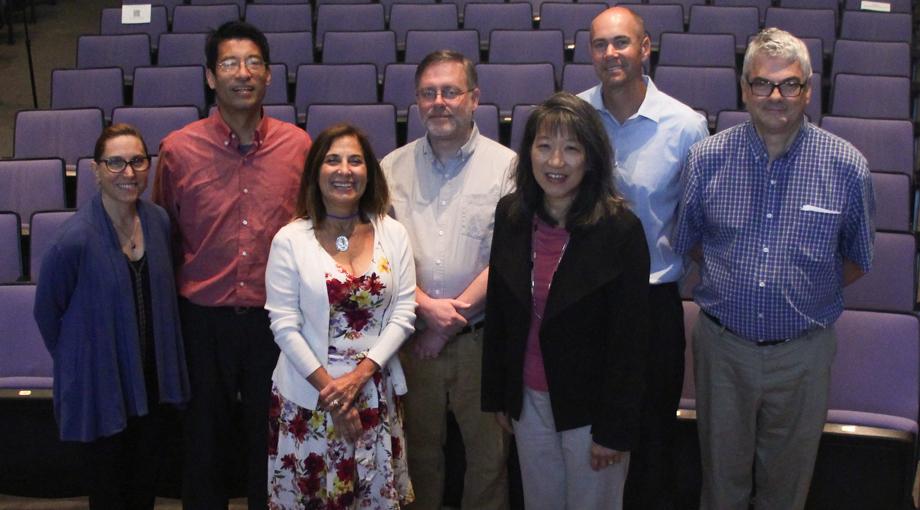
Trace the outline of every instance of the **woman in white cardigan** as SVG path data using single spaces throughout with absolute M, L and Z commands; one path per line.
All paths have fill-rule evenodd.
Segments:
M 396 352 L 415 327 L 415 268 L 407 234 L 401 224 L 386 215 L 388 204 L 387 184 L 366 137 L 358 129 L 344 124 L 331 127 L 317 136 L 308 156 L 298 196 L 294 221 L 282 228 L 274 238 L 266 270 L 267 308 L 280 356 L 274 373 L 269 446 L 269 495 L 271 508 L 398 508 L 414 499 L 406 463 L 399 396 L 406 392 L 405 380 Z

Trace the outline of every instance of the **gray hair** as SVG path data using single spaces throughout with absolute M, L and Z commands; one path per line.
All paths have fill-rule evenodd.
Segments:
M 742 71 L 742 78 L 749 81 L 752 63 L 755 57 L 764 54 L 770 57 L 776 57 L 791 61 L 795 61 L 799 63 L 803 73 L 803 77 L 806 82 L 812 77 L 812 69 L 809 52 L 803 42 L 788 32 L 771 26 L 761 31 L 750 41 L 744 56 Z

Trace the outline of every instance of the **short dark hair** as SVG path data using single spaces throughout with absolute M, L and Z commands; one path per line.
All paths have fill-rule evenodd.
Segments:
M 418 88 L 422 74 L 430 67 L 436 64 L 443 63 L 458 63 L 463 65 L 466 76 L 468 89 L 473 89 L 478 87 L 478 76 L 473 62 L 463 54 L 454 50 L 442 49 L 433 52 L 429 54 L 418 64 L 415 75 L 415 86 Z
M 534 178 L 531 150 L 535 139 L 541 128 L 553 132 L 571 133 L 585 149 L 585 172 L 574 201 L 567 214 L 566 228 L 570 230 L 575 227 L 593 225 L 604 217 L 619 213 L 626 204 L 617 191 L 613 179 L 612 147 L 599 115 L 593 106 L 568 92 L 558 92 L 533 110 L 526 124 L 518 155 L 514 176 L 516 188 L 513 196 L 512 214 L 535 214 L 551 225 L 556 224 L 545 209 L 543 201 L 544 192 Z
M 105 152 L 107 142 L 112 139 L 121 136 L 133 136 L 140 140 L 145 155 L 149 154 L 146 144 L 139 130 L 131 125 L 123 123 L 118 123 L 104 128 L 97 140 L 95 144 L 93 158 L 98 164 Z
M 361 146 L 367 171 L 367 184 L 359 203 L 359 211 L 362 221 L 367 221 L 374 216 L 382 216 L 388 212 L 389 204 L 388 186 L 382 170 L 366 135 L 357 127 L 344 123 L 331 126 L 320 133 L 314 140 L 307 157 L 299 188 L 295 210 L 295 218 L 312 218 L 315 228 L 320 228 L 327 214 L 319 184 L 319 174 L 326 155 L 335 141 L 343 137 L 355 137 Z
M 205 48 L 207 68 L 216 74 L 216 69 L 219 45 L 224 41 L 236 39 L 250 40 L 258 46 L 261 54 L 262 58 L 267 64 L 271 62 L 269 44 L 263 32 L 254 26 L 245 22 L 239 21 L 230 21 L 223 24 L 215 30 L 210 31 L 208 35 Z

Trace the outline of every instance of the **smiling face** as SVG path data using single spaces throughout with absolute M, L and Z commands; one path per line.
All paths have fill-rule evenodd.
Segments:
M 749 75 L 741 81 L 742 98 L 757 130 L 763 136 L 792 136 L 799 128 L 804 117 L 804 111 L 811 97 L 811 85 L 804 88 L 797 97 L 782 97 L 779 88 L 775 88 L 769 96 L 763 97 L 753 94 L 749 81 L 764 80 L 775 83 L 781 83 L 791 80 L 806 83 L 801 65 L 798 61 L 761 54 L 754 57 L 751 63 Z
M 590 52 L 595 71 L 605 91 L 618 88 L 642 79 L 643 69 L 643 62 L 649 58 L 651 50 L 650 41 L 638 19 L 629 11 L 623 8 L 613 8 L 605 11 L 595 18 L 591 26 Z
M 417 92 L 425 90 L 436 90 L 440 92 L 433 100 L 423 98 L 418 94 L 419 115 L 426 127 L 429 138 L 434 141 L 442 140 L 463 143 L 468 139 L 472 126 L 473 113 L 478 105 L 479 97 L 479 88 L 470 89 L 463 63 L 458 62 L 438 62 L 429 66 L 419 77 Z M 448 89 L 464 92 L 453 99 L 445 99 L 442 92 Z
M 93 162 L 91 165 L 104 200 L 114 202 L 128 204 L 134 204 L 146 189 L 149 167 L 141 171 L 137 171 L 129 164 L 119 173 L 115 173 L 109 170 L 106 163 Z M 121 135 L 110 139 L 106 142 L 105 149 L 99 161 L 118 157 L 126 161 L 130 161 L 138 156 L 147 157 L 141 140 L 135 136 L 127 135 Z
M 348 216 L 358 211 L 359 203 L 367 184 L 367 168 L 363 151 L 359 141 L 353 136 L 343 136 L 333 141 L 325 156 L 319 172 L 319 187 L 327 213 L 337 216 Z
M 537 183 L 544 192 L 544 202 L 550 210 L 566 210 L 576 197 L 585 173 L 586 156 L 584 147 L 570 130 L 547 130 L 545 126 L 540 126 L 530 150 L 534 177 Z
M 222 111 L 229 112 L 246 112 L 261 108 L 266 88 L 271 82 L 271 75 L 270 70 L 257 44 L 249 39 L 230 39 L 221 42 L 218 47 L 217 60 L 217 65 L 214 71 L 207 69 L 206 74 L 209 87 L 215 91 L 216 100 Z M 246 65 L 246 61 L 263 61 L 262 67 Z M 236 62 L 236 69 L 227 69 L 222 64 Z

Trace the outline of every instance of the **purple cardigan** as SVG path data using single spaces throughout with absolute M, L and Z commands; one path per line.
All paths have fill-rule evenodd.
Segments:
M 87 442 L 123 431 L 128 417 L 148 415 L 147 403 L 130 275 L 113 226 L 98 195 L 62 225 L 52 246 L 43 258 L 34 307 L 34 316 L 54 363 L 54 409 L 62 440 Z M 180 326 L 170 247 L 170 225 L 165 210 L 141 199 L 137 207 L 141 219 L 149 270 L 158 386 L 161 403 L 182 404 L 189 400 L 189 386 Z

